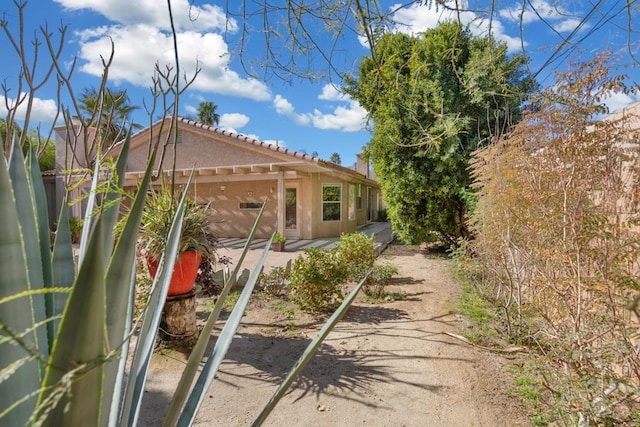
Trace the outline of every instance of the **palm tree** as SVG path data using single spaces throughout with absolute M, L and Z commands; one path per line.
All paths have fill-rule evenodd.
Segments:
M 333 153 L 332 153 L 329 161 L 338 165 L 341 165 L 341 158 L 339 154 L 340 153 L 335 152 Z
M 89 125 L 106 132 L 108 141 L 117 141 L 124 133 L 129 125 L 131 125 L 138 130 L 141 126 L 134 124 L 130 118 L 131 114 L 139 108 L 131 105 L 126 90 L 118 91 L 106 88 L 103 93 L 102 100 L 98 99 L 98 91 L 94 88 L 85 88 L 79 98 L 79 108 L 86 114 L 85 118 Z
M 210 101 L 202 101 L 199 105 L 197 112 L 197 117 L 199 122 L 211 126 L 217 126 L 219 122 L 220 116 L 216 112 L 218 106 Z

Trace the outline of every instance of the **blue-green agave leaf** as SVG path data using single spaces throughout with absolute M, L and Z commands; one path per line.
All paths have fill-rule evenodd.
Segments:
M 29 156 L 27 163 L 28 176 L 33 190 L 34 211 L 36 221 L 38 241 L 40 250 L 41 268 L 43 279 L 43 285 L 46 289 L 52 287 L 52 268 L 50 230 L 48 220 L 47 200 L 41 173 L 35 151 L 32 146 L 29 150 Z M 45 295 L 45 316 L 50 319 L 54 314 L 50 311 L 53 304 L 54 293 L 49 293 Z M 48 347 L 51 348 L 55 337 L 55 322 L 51 321 L 47 326 Z
M 99 153 L 96 157 L 96 163 L 93 172 L 91 185 L 86 205 L 86 211 L 84 217 L 80 243 L 79 256 L 79 264 L 81 264 L 86 253 L 87 246 L 89 243 L 89 236 L 92 229 L 93 218 L 95 214 L 94 208 L 97 206 L 96 199 L 97 190 L 100 179 L 100 164 L 98 160 L 100 156 Z
M 24 247 L 29 277 L 29 289 L 42 289 L 44 285 L 42 262 L 39 240 L 37 230 L 37 222 L 33 188 L 29 181 L 28 174 L 21 148 L 17 143 L 17 138 L 14 138 L 14 143 L 11 150 L 9 165 L 9 172 L 11 179 Z M 30 298 L 32 307 L 31 312 L 34 325 L 43 322 L 46 317 L 44 298 L 40 297 Z M 49 350 L 46 327 L 42 326 L 36 329 L 38 351 L 45 360 L 48 356 Z M 41 379 L 44 375 L 44 371 L 40 371 Z
M 184 410 L 180 416 L 178 426 L 186 427 L 192 424 L 201 406 L 205 396 L 228 350 L 245 311 L 252 293 L 269 251 L 273 237 L 273 235 L 266 244 L 261 257 L 252 272 L 244 288 L 214 346 L 187 400 Z
M 135 274 L 136 242 L 146 196 L 152 174 L 155 156 L 155 151 L 150 158 L 146 171 L 126 220 L 109 265 L 106 276 L 107 302 L 107 323 L 108 351 L 120 350 L 120 359 L 108 361 L 105 370 L 105 380 L 103 388 L 103 411 L 101 425 L 115 424 L 118 419 L 122 386 L 125 374 L 126 359 L 128 355 L 128 342 L 131 329 L 133 306 L 132 302 L 135 297 Z M 123 174 L 119 177 L 120 183 L 124 182 L 124 167 L 118 172 Z M 128 150 L 127 144 L 122 150 Z
M 138 337 L 124 397 L 123 409 L 119 425 L 134 426 L 136 425 L 148 370 L 164 304 L 170 283 L 173 269 L 178 253 L 179 243 L 184 213 L 184 206 L 191 180 L 190 176 L 177 208 L 167 240 L 167 246 L 163 255 L 160 260 L 158 271 L 153 282 Z
M 105 232 L 102 218 L 99 214 L 95 219 L 86 249 L 85 261 L 80 264 L 78 274 L 64 311 L 57 338 L 50 358 L 45 381 L 45 388 L 39 397 L 39 412 L 44 426 L 91 426 L 99 424 L 105 349 L 105 314 L 106 310 L 105 267 L 103 260 L 104 240 L 109 233 Z
M 224 303 L 233 285 L 233 281 L 229 278 L 218 298 L 211 313 L 210 313 L 197 341 L 188 359 L 187 363 L 163 421 L 163 426 L 168 426 L 172 427 L 176 424 L 183 406 L 187 398 L 197 372 L 207 347 L 214 327 L 224 306 Z M 257 215 L 256 220 L 248 237 L 243 250 L 234 270 L 233 277 L 236 276 L 252 242 L 265 209 L 264 203 L 262 208 Z
M 339 321 L 340 321 L 351 305 L 371 272 L 370 270 L 337 309 L 310 343 L 267 404 L 263 409 L 252 425 L 255 427 L 263 424 L 266 419 L 286 392 L 295 379 L 315 354 L 320 345 Z
M 115 171 L 116 175 L 113 179 L 112 185 L 117 187 L 106 192 L 103 203 L 105 207 L 104 214 L 105 228 L 109 230 L 113 229 L 117 223 L 120 212 L 120 205 L 124 181 L 125 181 L 126 167 L 131 139 L 131 129 L 129 129 L 122 144 L 116 164 Z M 105 254 L 108 259 L 111 255 L 113 246 L 113 239 L 107 239 L 107 246 Z
M 26 361 L 0 382 L 0 413 L 4 413 L 0 424 L 11 426 L 25 425 L 35 408 L 37 397 L 30 394 L 40 388 L 40 367 L 36 357 L 41 357 L 38 349 L 34 326 L 33 310 L 30 297 L 25 297 L 0 305 L 0 336 L 3 340 L 0 344 L 0 370 L 4 370 L 21 360 Z M 2 160 L 0 167 L 0 235 L 0 298 L 11 296 L 29 290 L 29 280 L 16 203 L 6 163 Z M 14 339 L 5 340 L 5 338 L 22 333 L 29 332 L 23 336 L 19 345 Z M 5 411 L 12 406 L 10 412 Z M 22 398 L 32 395 L 25 400 Z
M 62 203 L 60 214 L 59 214 L 52 257 L 52 287 L 69 288 L 72 286 L 75 279 L 75 269 L 73 255 L 73 251 L 68 214 L 67 199 L 65 198 Z M 47 300 L 47 315 L 52 319 L 49 326 L 53 331 L 54 337 L 57 333 L 60 320 L 55 318 L 63 313 L 68 297 L 68 293 L 61 293 L 59 292 L 50 294 Z

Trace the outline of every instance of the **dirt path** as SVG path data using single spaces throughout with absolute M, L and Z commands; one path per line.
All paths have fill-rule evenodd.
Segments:
M 302 375 L 272 413 L 266 424 L 276 426 L 525 426 L 530 424 L 515 402 L 505 395 L 510 384 L 503 373 L 504 366 L 515 361 L 470 346 L 445 334 L 459 332 L 463 324 L 452 311 L 459 288 L 451 279 L 447 260 L 440 255 L 422 252 L 416 247 L 393 245 L 386 250 L 380 261 L 395 265 L 400 271 L 390 290 L 404 294 L 405 300 L 375 305 L 360 300 L 330 334 L 319 352 L 304 370 Z M 320 326 L 318 322 L 279 300 L 258 300 L 252 304 L 198 416 L 196 426 L 249 426 Z M 175 353 L 154 356 L 140 425 L 158 425 L 184 363 L 183 355 Z

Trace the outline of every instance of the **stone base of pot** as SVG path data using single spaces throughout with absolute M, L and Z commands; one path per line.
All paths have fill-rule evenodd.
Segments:
M 160 324 L 160 337 L 166 341 L 170 341 L 186 345 L 190 345 L 194 344 L 198 337 L 198 331 L 196 323 L 196 298 L 194 290 L 183 294 L 168 296 L 165 303 Z

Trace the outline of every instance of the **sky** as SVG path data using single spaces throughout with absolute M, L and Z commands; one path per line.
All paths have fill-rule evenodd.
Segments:
M 246 71 L 260 70 L 260 59 L 265 47 L 260 32 L 261 16 L 243 21 L 225 11 L 229 1 L 171 0 L 178 41 L 181 72 L 192 77 L 197 65 L 200 71 L 193 83 L 180 98 L 180 115 L 195 117 L 200 101 L 213 101 L 220 116 L 220 128 L 310 154 L 315 153 L 327 160 L 336 151 L 346 167 L 354 164 L 356 155 L 371 138 L 365 110 L 356 102 L 340 92 L 340 80 L 335 73 L 312 82 L 299 79 L 287 81 L 272 75 L 250 75 Z M 152 0 L 33 0 L 25 8 L 26 42 L 46 26 L 55 41 L 60 39 L 57 32 L 61 24 L 68 26 L 60 66 L 68 73 L 77 58 L 70 83 L 77 95 L 86 88 L 99 86 L 103 60 L 109 56 L 111 43 L 116 47 L 109 75 L 109 86 L 118 90 L 126 89 L 132 105 L 149 105 L 149 90 L 155 64 L 164 69 L 174 63 L 166 1 Z M 531 59 L 530 66 L 542 86 L 554 84 L 553 73 L 566 68 L 568 61 L 588 58 L 608 48 L 621 57 L 622 63 L 629 61 L 626 0 L 579 0 L 560 2 L 553 0 L 527 0 L 535 7 L 535 11 L 529 6 L 522 11 L 522 1 L 496 0 L 493 20 L 489 21 L 479 12 L 463 12 L 459 17 L 475 34 L 482 35 L 491 29 L 497 40 L 505 42 L 513 55 L 524 51 Z M 417 3 L 402 6 L 396 2 L 380 0 L 380 7 L 392 15 L 395 23 L 391 30 L 415 34 L 437 25 L 439 21 L 456 17 L 452 13 Z M 359 60 L 369 54 L 365 40 L 354 33 L 348 33 L 336 41 L 334 63 L 340 72 L 356 74 Z M 0 32 L 0 80 L 9 91 L 9 103 L 18 91 L 18 62 L 6 34 Z M 53 121 L 57 104 L 55 79 L 37 91 L 33 119 L 45 126 Z M 18 12 L 12 0 L 0 0 L 0 12 L 9 29 L 16 35 Z M 620 95 L 606 101 L 612 112 L 639 99 L 636 95 Z M 38 56 L 41 64 L 35 75 L 36 84 L 46 71 L 46 46 L 42 45 Z M 141 107 L 134 115 L 134 120 L 143 125 L 148 125 L 148 116 Z M 469 0 L 469 9 L 486 6 L 489 2 Z M 332 42 L 318 32 L 318 40 L 327 46 Z M 323 67 L 316 54 L 310 65 Z M 6 108 L 0 104 L 0 116 L 6 116 Z M 34 54 L 30 43 L 26 43 L 32 60 Z M 244 67 L 238 53 L 243 46 Z M 571 41 L 558 49 L 562 40 L 567 38 Z M 636 33 L 629 36 L 634 44 L 638 38 Z M 632 68 L 627 71 L 635 78 L 636 70 Z M 245 35 L 245 45 L 238 42 Z

